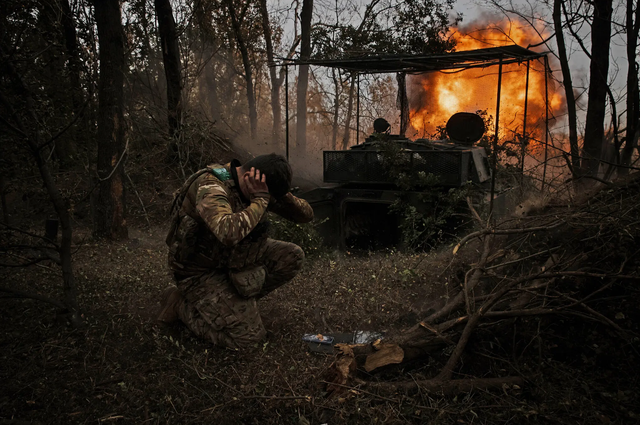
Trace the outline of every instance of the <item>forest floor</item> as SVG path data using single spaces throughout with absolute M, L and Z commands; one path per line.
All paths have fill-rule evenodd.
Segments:
M 450 244 L 430 253 L 409 254 L 391 250 L 372 252 L 318 252 L 309 254 L 302 272 L 292 281 L 258 302 L 268 335 L 265 343 L 242 352 L 221 349 L 196 338 L 181 324 L 164 325 L 156 322 L 162 290 L 172 283 L 166 263 L 166 218 L 160 217 L 171 197 L 157 178 L 168 173 L 134 174 L 131 183 L 147 189 L 140 195 L 131 190 L 129 240 L 121 242 L 94 240 L 89 233 L 87 203 L 75 202 L 74 268 L 85 325 L 74 329 L 50 305 L 30 299 L 0 298 L 0 424 L 136 423 L 163 424 L 327 424 L 414 423 L 451 424 L 603 424 L 640 423 L 640 355 L 637 350 L 640 321 L 638 282 L 594 305 L 600 312 L 631 333 L 632 339 L 623 339 L 605 325 L 560 315 L 506 319 L 500 335 L 480 326 L 466 349 L 455 378 L 521 376 L 527 380 L 523 386 L 506 385 L 495 390 L 475 390 L 448 396 L 416 387 L 415 391 L 385 391 L 350 382 L 341 394 L 328 393 L 325 378 L 335 356 L 311 352 L 301 338 L 306 333 L 349 333 L 364 329 L 394 336 L 439 309 L 460 286 L 471 263 L 477 260 L 479 245 L 470 244 L 464 254 L 453 255 Z M 55 264 L 44 262 L 28 268 L 1 268 L 3 284 L 55 297 L 61 296 L 61 274 Z M 407 364 L 387 366 L 374 374 L 358 370 L 358 377 L 369 382 L 422 381 L 436 375 L 452 352 L 451 347 Z M 31 195 L 20 198 L 31 211 L 44 203 Z M 78 191 L 75 176 L 68 176 L 70 191 Z M 134 208 L 139 199 L 147 205 L 145 211 Z
M 471 346 L 461 373 L 482 376 L 520 375 L 528 377 L 525 387 L 507 387 L 492 391 L 474 391 L 447 397 L 420 391 L 410 394 L 369 391 L 355 385 L 339 396 L 327 397 L 322 376 L 333 360 L 331 355 L 311 353 L 300 337 L 306 333 L 370 330 L 391 334 L 416 323 L 425 312 L 447 298 L 447 279 L 463 270 L 451 262 L 450 246 L 431 254 L 408 255 L 396 252 L 326 254 L 308 260 L 303 271 L 290 283 L 259 302 L 262 316 L 270 335 L 265 343 L 243 353 L 217 348 L 192 336 L 183 325 L 160 325 L 155 322 L 162 290 L 171 283 L 165 264 L 164 227 L 131 231 L 129 241 L 118 243 L 96 242 L 83 230 L 75 232 L 79 247 L 74 262 L 86 326 L 75 330 L 56 318 L 56 309 L 33 300 L 3 299 L 0 315 L 0 424 L 105 423 L 267 423 L 271 424 L 412 423 L 535 423 L 586 424 L 637 423 L 640 419 L 638 354 L 603 327 L 559 320 L 513 322 L 514 332 L 517 325 L 545 335 L 544 339 L 531 334 L 525 348 L 509 335 L 489 341 L 492 355 L 477 344 Z M 12 271 L 10 281 L 45 292 L 59 289 L 58 273 L 46 265 Z M 404 375 L 419 381 L 437 371 L 445 359 L 436 356 L 414 364 L 392 367 L 368 379 L 392 380 Z

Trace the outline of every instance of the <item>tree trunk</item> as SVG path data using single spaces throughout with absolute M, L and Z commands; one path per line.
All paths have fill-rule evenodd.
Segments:
M 408 128 L 409 122 L 409 112 L 408 99 L 406 87 L 406 73 L 397 73 L 396 77 L 398 85 L 397 105 L 400 110 L 400 135 L 404 136 Z
M 76 27 L 72 11 L 68 0 L 60 0 L 61 13 L 61 20 L 66 49 L 68 57 L 67 66 L 71 88 L 71 93 L 72 107 L 74 114 L 78 114 L 83 106 L 84 102 L 84 95 L 81 83 L 80 70 L 81 70 L 80 51 L 77 40 Z M 83 138 L 86 134 L 86 120 L 83 120 L 71 127 L 71 138 L 65 138 L 66 146 L 64 146 L 65 156 L 68 160 L 73 160 L 76 154 L 76 150 L 77 140 Z
M 297 146 L 303 154 L 306 151 L 307 107 L 306 103 L 308 86 L 309 65 L 299 65 L 299 71 L 297 93 L 297 110 L 296 133 Z M 301 34 L 300 59 L 305 60 L 309 59 L 311 54 L 311 37 L 310 37 L 313 6 L 313 0 L 303 0 L 302 8 L 300 16 Z
M 221 118 L 221 107 L 218 92 L 218 84 L 216 71 L 214 61 L 210 60 L 206 64 L 200 81 L 204 83 L 202 92 L 205 93 L 204 97 L 206 100 L 209 107 L 210 117 L 211 121 L 218 122 Z
M 611 30 L 612 0 L 593 0 L 594 12 L 591 35 L 592 46 L 590 68 L 590 80 L 588 96 L 588 102 L 583 152 L 584 156 L 581 165 L 581 174 L 586 175 L 597 176 L 604 137 L 604 124 L 606 108 L 606 101 L 608 82 L 609 53 Z
M 107 237 L 115 240 L 126 239 L 128 235 L 125 218 L 124 167 L 124 158 L 126 154 L 124 143 L 125 134 L 124 109 L 124 36 L 121 20 L 120 0 L 98 0 L 94 2 L 96 24 L 98 29 L 100 70 L 98 93 L 99 101 L 97 142 L 98 146 L 97 169 L 98 181 L 93 202 L 94 235 L 98 237 Z
M 248 50 L 243 37 L 241 26 L 241 22 L 236 14 L 235 7 L 232 0 L 226 0 L 227 7 L 229 12 L 233 29 L 238 47 L 241 53 L 245 73 L 244 74 L 246 83 L 247 99 L 248 103 L 251 138 L 254 142 L 257 138 L 257 112 L 253 81 L 253 73 L 250 62 Z
M 636 6 L 634 11 L 634 0 L 627 0 L 626 20 L 627 42 L 627 59 L 628 63 L 627 86 L 627 97 L 626 101 L 627 111 L 626 115 L 627 119 L 626 140 L 621 157 L 621 164 L 624 166 L 630 166 L 633 153 L 638 141 L 637 133 L 640 129 L 640 104 L 637 60 L 636 53 L 640 28 L 640 6 Z M 620 168 L 618 174 L 628 174 L 629 168 Z
M 355 93 L 356 78 L 356 74 L 352 74 L 350 78 L 350 83 L 347 110 L 344 135 L 342 142 L 342 148 L 344 151 L 348 147 L 350 139 L 350 133 L 351 129 L 350 125 L 352 117 L 354 95 Z
M 569 136 L 571 159 L 574 174 L 579 171 L 580 166 L 579 149 L 577 131 L 577 118 L 576 103 L 573 89 L 571 72 L 569 66 L 562 25 L 562 17 L 561 12 L 562 0 L 554 0 L 553 18 L 554 26 L 558 48 L 558 54 L 561 67 L 566 98 L 569 128 Z
M 9 116 L 13 117 L 17 127 L 25 137 L 25 141 L 38 167 L 43 182 L 61 224 L 61 240 L 58 250 L 60 257 L 60 264 L 62 269 L 64 304 L 68 311 L 68 317 L 72 325 L 76 327 L 82 324 L 82 319 L 77 300 L 77 288 L 74 277 L 72 259 L 72 225 L 68 206 L 56 184 L 53 176 L 50 171 L 46 160 L 43 155 L 42 148 L 50 142 L 41 143 L 40 137 L 39 120 L 35 113 L 35 103 L 29 90 L 10 62 L 5 60 L 6 56 L 4 49 L 0 45 L 0 63 L 4 62 L 7 73 L 11 78 L 20 95 L 26 102 L 26 113 L 31 123 L 28 128 L 1 91 L 0 94 L 0 101 L 9 112 Z
M 42 50 L 39 56 L 41 63 L 48 68 L 41 83 L 47 94 L 56 105 L 57 114 L 48 122 L 55 127 L 61 127 L 69 120 L 73 110 L 72 99 L 69 95 L 71 88 L 68 84 L 69 80 L 65 72 L 66 56 L 63 44 L 65 35 L 61 17 L 61 4 L 57 1 L 38 2 L 38 28 L 41 33 L 40 44 Z M 72 132 L 68 131 L 57 139 L 52 148 L 56 157 L 63 169 L 71 164 L 73 156 L 73 147 Z
M 181 138 L 182 106 L 181 94 L 182 90 L 181 77 L 181 64 L 177 31 L 175 22 L 172 11 L 170 0 L 155 0 L 155 8 L 158 21 L 158 30 L 160 37 L 167 88 L 168 116 L 169 133 L 171 138 L 169 155 L 173 155 L 179 147 Z
M 278 78 L 275 65 L 274 54 L 272 40 L 272 34 L 269 19 L 266 0 L 260 0 L 260 10 L 262 17 L 262 24 L 264 32 L 268 65 L 271 84 L 271 103 L 273 116 L 272 141 L 274 147 L 279 146 L 281 137 L 281 130 L 282 120 L 281 113 L 280 92 L 281 80 Z
M 338 124 L 339 116 L 340 96 L 341 84 L 341 80 L 337 74 L 336 76 L 336 69 L 332 67 L 332 77 L 335 89 L 335 95 L 333 107 L 332 130 L 332 137 L 331 148 L 335 151 L 337 148 Z

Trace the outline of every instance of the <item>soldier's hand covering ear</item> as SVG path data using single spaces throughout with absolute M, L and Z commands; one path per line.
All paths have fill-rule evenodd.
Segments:
M 247 190 L 247 191 L 251 197 L 255 196 L 259 194 L 267 194 L 268 196 L 269 190 L 266 181 L 266 175 L 259 172 L 261 171 L 252 167 L 250 171 L 243 176 Z

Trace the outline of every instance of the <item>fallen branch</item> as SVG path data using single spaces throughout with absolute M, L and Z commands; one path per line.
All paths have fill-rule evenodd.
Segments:
M 485 267 L 490 251 L 490 244 L 493 238 L 488 234 L 484 242 L 481 257 L 467 285 L 466 291 L 472 291 L 478 284 L 483 273 L 483 268 Z M 448 315 L 456 309 L 461 306 L 464 301 L 465 291 L 464 291 L 455 296 L 452 301 L 446 304 L 443 308 L 427 317 L 426 322 L 432 323 Z
M 309 396 L 274 396 L 276 395 L 266 396 L 254 395 L 252 396 L 243 396 L 240 398 L 245 399 L 254 399 L 277 400 L 304 400 L 311 401 L 313 397 Z
M 0 221 L 0 225 L 4 227 L 9 230 L 13 231 L 32 237 L 40 239 L 44 241 L 49 244 L 53 245 L 56 249 L 59 249 L 60 247 L 57 243 L 51 240 L 44 236 L 33 233 L 14 227 Z
M 528 228 L 512 229 L 493 229 L 489 228 L 474 232 L 466 236 L 454 247 L 453 252 L 455 255 L 459 250 L 459 249 L 469 241 L 476 238 L 486 235 L 503 235 L 520 234 L 529 233 L 537 231 L 546 231 L 554 229 L 559 226 L 566 223 L 565 220 L 559 220 L 555 223 L 547 226 L 532 227 Z
M 39 294 L 31 293 L 11 288 L 4 287 L 0 287 L 0 292 L 4 292 L 8 293 L 12 295 L 16 298 L 24 298 L 33 299 L 48 303 L 53 305 L 61 309 L 65 310 L 69 309 L 63 303 L 55 299 L 45 296 Z

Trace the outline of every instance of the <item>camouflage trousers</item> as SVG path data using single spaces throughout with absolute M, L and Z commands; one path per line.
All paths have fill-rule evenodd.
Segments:
M 229 268 L 220 269 L 179 280 L 176 284 L 184 296 L 178 308 L 178 316 L 190 330 L 200 337 L 217 345 L 232 348 L 246 348 L 264 340 L 266 333 L 257 306 L 257 299 L 293 279 L 300 269 L 304 258 L 304 252 L 295 244 L 265 238 L 250 244 L 243 244 L 243 250 L 235 249 L 229 260 Z M 266 273 L 265 283 L 257 297 L 245 298 L 240 295 L 231 282 L 228 270 L 241 270 L 256 266 L 264 266 Z

